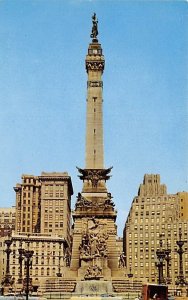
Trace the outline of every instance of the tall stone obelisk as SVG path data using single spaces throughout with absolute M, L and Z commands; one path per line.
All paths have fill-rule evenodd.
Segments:
M 93 42 L 89 45 L 88 54 L 86 57 L 86 70 L 88 75 L 87 88 L 87 106 L 86 139 L 86 169 L 104 169 L 103 133 L 103 120 L 102 101 L 103 103 L 102 94 L 103 86 L 102 75 L 104 68 L 105 61 L 102 52 L 101 46 L 98 42 L 97 37 L 93 38 Z
M 110 178 L 109 174 L 112 168 L 104 169 L 104 162 L 103 137 L 103 114 L 102 110 L 103 106 L 103 89 L 102 74 L 104 70 L 104 66 L 105 62 L 101 46 L 97 39 L 98 31 L 98 23 L 95 13 L 92 18 L 93 23 L 91 36 L 92 40 L 88 48 L 88 53 L 86 57 L 86 70 L 88 75 L 87 88 L 87 107 L 86 130 L 86 163 L 84 169 L 78 168 L 80 174 L 79 176 L 83 181 L 83 190 L 78 195 L 73 216 L 74 223 L 73 228 L 73 238 L 71 264 L 70 269 L 77 274 L 78 278 L 85 280 L 102 280 L 110 279 L 113 275 L 113 270 L 118 270 L 118 256 L 117 247 L 115 247 L 117 230 L 115 222 L 116 220 L 116 213 L 111 195 L 107 190 L 105 182 Z

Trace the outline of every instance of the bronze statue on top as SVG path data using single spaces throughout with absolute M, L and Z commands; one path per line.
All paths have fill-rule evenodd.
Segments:
M 96 13 L 94 13 L 92 17 L 93 26 L 92 27 L 92 32 L 90 36 L 93 40 L 93 42 L 98 42 L 97 36 L 98 34 L 98 21 L 96 17 Z

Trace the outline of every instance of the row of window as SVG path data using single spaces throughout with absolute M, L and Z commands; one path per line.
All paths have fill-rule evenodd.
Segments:
M 161 228 L 163 229 L 167 227 L 169 229 L 176 229 L 176 230 L 180 228 L 184 229 L 183 228 L 184 226 L 185 231 L 188 227 L 188 223 L 180 223 L 178 224 L 162 224 L 162 227 Z M 146 230 L 146 232 L 149 228 L 151 232 L 153 230 L 155 230 L 153 229 L 157 230 L 161 227 L 158 225 L 148 225 L 146 224 L 145 226 L 141 225 L 137 226 L 139 225 L 135 225 L 134 228 L 134 230 L 136 230 L 140 229 L 142 232 L 142 230 Z
M 136 210 L 143 209 L 149 210 L 153 209 L 157 210 L 156 209 L 160 210 L 164 209 L 162 210 L 171 209 L 169 208 L 173 209 L 175 207 L 174 204 L 150 204 L 151 205 L 145 204 L 147 205 L 142 204 L 140 205 L 135 205 L 135 208 Z
M 0 215 L 0 219 L 2 217 L 6 217 L 10 218 L 11 216 L 14 217 L 16 216 L 16 213 L 8 212 L 10 213 L 5 212 L 1 212 Z
M 56 222 L 54 223 L 56 224 L 52 223 L 45 222 L 44 225 L 45 228 L 51 227 L 51 228 L 55 226 L 56 228 L 61 227 L 63 227 L 63 222 Z
M 50 275 L 55 276 L 57 271 L 57 270 L 54 266 L 51 270 L 51 268 L 44 269 L 44 268 L 39 269 L 38 267 L 35 268 L 30 270 L 30 275 L 33 276 L 31 275 L 40 276 L 48 276 Z M 16 272 L 15 267 L 12 267 L 12 275 L 16 275 Z M 26 272 L 25 270 L 24 272 Z

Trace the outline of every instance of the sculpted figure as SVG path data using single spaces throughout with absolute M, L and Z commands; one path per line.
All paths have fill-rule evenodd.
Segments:
M 104 204 L 105 206 L 105 208 L 112 207 L 116 206 L 115 205 L 113 201 L 112 200 L 113 196 L 112 198 L 111 193 L 108 193 L 107 195 L 107 199 L 106 199 Z
M 65 263 L 65 266 L 68 266 L 66 267 L 70 266 L 71 256 L 69 251 L 66 251 L 63 259 L 64 259 Z
M 93 233 L 91 233 L 90 236 L 91 253 L 92 257 L 93 255 L 95 256 L 99 254 L 97 246 L 98 242 L 98 238 L 97 234 Z
M 125 257 L 124 252 L 122 252 L 119 257 L 119 268 L 121 268 L 125 267 Z
M 96 13 L 94 13 L 94 15 L 92 17 L 92 21 L 93 25 L 92 28 L 92 32 L 90 36 L 91 38 L 96 39 L 96 38 L 98 34 L 98 21 L 96 17 Z
M 90 245 L 89 238 L 88 234 L 84 233 L 82 239 L 82 241 L 79 247 L 80 253 L 80 259 L 84 259 L 86 260 L 90 259 L 91 255 L 91 247 Z
M 85 198 L 80 194 L 82 193 L 78 193 L 76 205 L 76 207 L 87 207 L 92 205 L 92 201 L 89 200 Z
M 100 256 L 105 257 L 107 256 L 107 249 L 106 238 L 105 240 L 104 236 L 101 236 L 99 239 L 98 245 L 97 246 Z
M 87 269 L 84 277 L 89 279 L 90 278 L 92 277 L 92 272 L 91 267 L 88 267 Z
M 96 277 L 100 276 L 102 272 L 102 268 L 96 265 L 93 267 L 93 276 Z
M 102 272 L 102 268 L 96 265 L 95 264 L 92 268 L 90 265 L 87 269 L 84 277 L 86 278 L 84 279 L 93 279 L 101 277 Z

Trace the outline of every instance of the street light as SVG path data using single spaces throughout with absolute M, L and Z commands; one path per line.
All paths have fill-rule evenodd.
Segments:
M 20 246 L 19 244 L 20 248 L 18 249 L 19 255 L 19 259 L 18 257 L 19 263 L 19 277 L 17 282 L 19 283 L 17 284 L 21 284 L 23 283 L 22 272 L 22 262 L 24 258 L 23 256 L 24 254 L 24 249 L 22 247 L 22 239 L 20 242 Z
M 28 249 L 23 251 L 23 254 L 25 258 L 25 262 L 26 274 L 26 286 L 25 288 L 26 300 L 28 300 L 29 291 L 31 288 L 31 283 L 30 272 L 30 268 L 32 268 L 32 257 L 34 253 L 34 251 L 33 250 L 29 250 L 29 241 L 27 241 L 28 247 Z
M 128 278 L 130 278 L 131 279 L 132 277 L 132 282 L 131 280 L 132 284 L 132 289 L 133 287 L 133 275 L 131 267 L 131 264 L 129 268 L 129 273 L 127 274 Z
M 14 282 L 14 281 L 10 273 L 10 255 L 12 251 L 10 248 L 10 247 L 12 243 L 12 241 L 9 237 L 10 237 L 8 234 L 8 239 L 6 241 L 5 239 L 5 244 L 7 248 L 3 251 L 5 252 L 7 257 L 6 260 L 6 270 L 4 279 L 2 281 L 3 291 L 3 293 L 4 295 L 7 291 L 8 293 L 11 288 L 12 290 L 12 286 Z
M 171 283 L 170 272 L 170 264 L 171 258 L 170 253 L 171 255 L 171 249 L 168 248 L 168 239 L 167 241 L 167 249 L 163 250 L 165 251 L 165 256 L 166 254 L 165 259 L 167 264 L 166 267 L 167 267 L 166 270 L 167 271 L 166 276 L 166 283 L 169 284 Z
M 156 253 L 158 261 L 157 261 L 156 265 L 158 268 L 158 284 L 164 284 L 163 270 L 165 255 L 166 257 L 165 250 L 162 249 L 162 240 L 160 237 L 160 249 L 157 249 Z
M 183 267 L 183 254 L 185 251 L 183 250 L 183 246 L 185 242 L 185 241 L 182 240 L 182 232 L 180 227 L 179 232 L 179 239 L 180 240 L 176 241 L 176 243 L 179 248 L 179 249 L 175 251 L 179 254 L 179 274 L 176 281 L 176 285 L 178 285 L 182 286 L 187 285 L 187 283 L 184 276 Z

